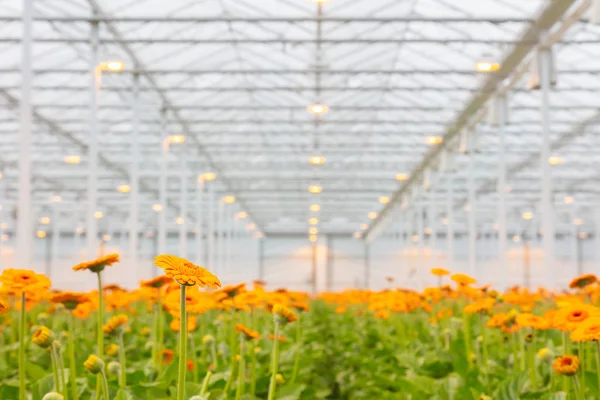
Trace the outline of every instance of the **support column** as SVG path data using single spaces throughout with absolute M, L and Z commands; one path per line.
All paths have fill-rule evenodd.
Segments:
M 162 208 L 159 212 L 158 219 L 158 254 L 164 254 L 167 252 L 166 245 L 167 235 L 166 220 L 166 216 L 168 212 L 167 187 L 167 170 L 169 147 L 169 141 L 166 136 L 162 143 L 160 166 L 159 189 L 159 202 Z M 167 134 L 166 129 L 167 125 L 166 110 L 163 109 L 161 113 L 163 124 L 163 135 Z
M 595 223 L 594 240 L 595 246 L 594 244 L 595 253 L 596 265 L 600 266 L 600 208 L 596 207 L 594 211 L 595 217 Z
M 264 238 L 259 238 L 258 241 L 259 249 L 258 254 L 259 258 L 258 263 L 258 279 L 260 280 L 264 280 L 265 276 L 264 266 L 265 256 L 265 243 L 266 239 Z
M 365 257 L 364 262 L 365 260 L 364 269 L 364 289 L 369 289 L 370 287 L 371 264 L 370 261 L 370 243 L 368 243 L 365 239 L 364 241 L 364 245 Z
M 416 276 L 418 277 L 418 289 L 421 289 L 425 287 L 425 282 L 427 271 L 425 271 L 424 252 L 425 243 L 424 236 L 424 226 L 423 199 L 424 198 L 420 197 L 415 204 L 415 208 L 418 240 L 418 260 Z
M 471 147 L 469 150 L 468 159 L 469 163 L 468 174 L 468 201 L 469 205 L 468 218 L 468 262 L 469 274 L 474 277 L 476 277 L 476 253 L 477 239 L 476 216 L 476 206 L 475 181 L 474 177 L 475 165 L 475 149 Z
M 430 268 L 436 267 L 437 262 L 436 255 L 435 251 L 437 239 L 437 207 L 435 193 L 436 192 L 432 191 L 431 195 L 431 203 L 429 209 L 429 226 L 431 234 L 429 238 L 430 256 L 429 263 Z
M 454 192 L 453 188 L 454 184 L 454 177 L 452 172 L 450 172 L 447 177 L 446 215 L 447 223 L 446 230 L 447 252 L 447 256 L 446 269 L 452 270 L 454 263 L 454 209 L 453 211 L 454 203 L 454 198 L 453 200 Z
M 311 290 L 313 295 L 317 295 L 317 243 L 313 242 L 314 243 L 311 243 L 312 248 L 311 267 Z
M 232 261 L 233 247 L 234 241 L 233 243 L 236 222 L 235 215 L 235 210 L 233 206 L 229 216 L 227 226 L 227 234 L 226 257 L 226 266 L 227 270 L 231 273 L 233 268 Z
M 132 267 L 136 272 L 137 277 L 138 265 L 139 222 L 139 217 L 140 213 L 139 208 L 140 201 L 139 190 L 139 165 L 141 157 L 140 152 L 140 131 L 139 127 L 140 123 L 139 113 L 139 74 L 134 72 L 133 79 L 133 85 L 132 89 L 133 93 L 132 108 L 132 137 L 131 148 L 132 152 L 131 156 L 130 177 L 129 232 L 129 254 Z
M 99 156 L 98 141 L 98 124 L 97 119 L 98 103 L 98 99 L 100 87 L 100 75 L 101 71 L 98 67 L 98 22 L 91 22 L 91 34 L 90 75 L 90 107 L 88 141 L 88 171 L 87 194 L 88 205 L 86 219 L 86 236 L 87 258 L 91 260 L 98 256 L 98 222 L 94 215 L 97 210 L 98 180 L 98 160 Z
M 21 44 L 22 48 L 21 73 L 20 125 L 19 136 L 19 156 L 18 160 L 19 176 L 18 182 L 17 225 L 16 251 L 15 268 L 27 269 L 31 267 L 31 262 L 33 251 L 31 193 L 32 163 L 31 159 L 32 147 L 32 112 L 31 97 L 33 77 L 32 49 L 33 39 L 32 31 L 33 21 L 33 0 L 24 0 L 22 13 L 23 35 Z
M 196 242 L 195 246 L 196 248 L 196 258 L 198 265 L 208 265 L 208 263 L 204 249 L 203 233 L 203 217 L 202 208 L 204 204 L 204 180 L 201 175 L 199 175 L 196 187 L 196 236 L 195 234 Z
M 507 222 L 506 199 L 507 195 L 506 190 L 507 185 L 506 176 L 506 155 L 505 132 L 505 128 L 507 113 L 506 97 L 502 96 L 495 99 L 495 103 L 497 119 L 498 155 L 498 176 L 497 187 L 498 203 L 497 214 L 498 254 L 499 266 L 502 276 L 497 277 L 501 283 L 503 281 L 508 288 L 509 276 L 507 257 Z
M 209 270 L 212 272 L 215 272 L 216 265 L 215 250 L 215 229 L 214 225 L 215 217 L 215 205 L 214 182 L 212 183 L 208 183 L 208 204 L 206 220 L 207 220 L 207 254 Z
M 58 261 L 58 257 L 60 236 L 60 215 L 57 204 L 53 204 L 52 212 L 51 216 L 52 232 L 51 254 L 50 265 L 49 271 L 46 272 L 47 277 L 52 280 L 52 272 L 59 265 Z
M 554 235 L 555 235 L 553 219 L 551 167 L 548 160 L 550 156 L 551 149 L 550 138 L 551 133 L 550 122 L 550 101 L 552 56 L 550 48 L 542 48 L 539 53 L 540 78 L 541 94 L 541 131 L 542 135 L 541 156 L 542 185 L 541 196 L 541 212 L 542 250 L 544 266 L 544 275 L 549 278 L 548 287 L 553 290 L 555 286 L 554 277 Z
M 218 209 L 217 222 L 215 231 L 216 249 L 216 255 L 217 259 L 216 266 L 216 271 L 222 274 L 223 272 L 224 245 L 223 240 L 223 235 L 224 211 L 225 205 L 222 199 L 218 197 Z
M 188 248 L 187 232 L 188 210 L 188 175 L 187 170 L 185 149 L 182 149 L 181 160 L 180 206 L 180 216 L 183 220 L 180 225 L 179 234 L 179 252 L 181 257 L 187 258 Z
M 326 266 L 326 289 L 329 293 L 333 287 L 333 270 L 334 264 L 333 243 L 333 239 L 331 235 L 327 235 L 326 238 L 327 253 Z
M 579 230 L 578 226 L 574 223 L 577 216 L 576 210 L 573 210 L 570 215 L 570 250 L 570 254 L 572 261 L 573 268 L 571 276 L 579 276 L 583 274 L 581 266 L 579 262 L 579 240 L 578 236 Z

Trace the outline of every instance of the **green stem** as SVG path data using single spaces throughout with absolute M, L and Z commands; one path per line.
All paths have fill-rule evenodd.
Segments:
M 470 327 L 470 315 L 466 313 L 463 313 L 463 329 L 465 345 L 465 351 L 469 366 L 472 366 L 471 350 Z
M 101 272 L 97 272 L 98 289 L 99 303 L 98 313 L 97 332 L 97 350 L 99 358 L 103 358 L 104 352 L 104 343 L 103 345 L 104 337 L 103 329 L 104 317 L 104 312 L 103 289 Z M 96 399 L 100 399 L 100 394 L 102 382 L 101 377 L 97 376 L 96 387 Z M 106 396 L 108 397 L 108 393 Z
M 60 383 L 59 378 L 58 365 L 57 358 L 54 345 L 51 345 L 50 348 L 51 359 L 53 370 L 53 379 L 54 381 L 55 391 L 60 393 L 61 391 Z
M 535 360 L 536 358 L 536 351 L 534 342 L 532 341 L 528 346 L 529 353 L 529 357 L 530 381 L 533 388 L 537 388 L 537 377 Z
M 250 393 L 252 397 L 254 397 L 256 390 L 256 353 L 254 344 L 252 341 L 252 346 L 250 350 L 251 363 L 250 370 Z
M 579 381 L 576 373 L 575 375 L 573 375 L 575 397 L 576 399 L 580 400 L 582 395 L 582 391 L 580 390 Z
M 193 368 L 193 382 L 198 383 L 199 378 L 198 374 L 199 366 L 197 361 L 197 357 L 195 340 L 193 335 L 189 334 L 190 348 L 192 356 Z
M 126 358 L 124 340 L 124 333 L 121 327 L 121 330 L 118 335 L 119 343 L 119 360 L 121 365 L 121 369 L 119 383 L 119 387 L 123 388 L 127 386 L 126 377 Z
M 240 400 L 245 390 L 245 365 L 244 342 L 244 338 L 240 336 L 240 358 L 239 362 L 238 381 L 236 392 L 235 400 Z
M 595 341 L 596 347 L 596 352 L 595 356 L 596 360 L 597 377 L 598 383 L 598 397 L 600 400 L 600 343 L 599 341 Z
M 272 360 L 271 367 L 272 375 L 270 381 L 268 396 L 268 400 L 273 400 L 275 395 L 276 385 L 276 380 L 278 368 L 279 350 L 279 341 L 277 340 L 279 332 L 279 324 L 276 320 L 275 322 L 274 337 L 272 355 Z
M 294 383 L 296 379 L 299 367 L 300 362 L 301 344 L 302 340 L 300 318 L 296 323 L 296 349 L 294 358 L 294 362 L 292 375 L 290 383 Z
M 164 322 L 164 318 L 162 306 L 162 299 L 160 289 L 159 290 L 157 300 L 157 329 L 158 333 L 157 350 L 157 357 L 159 374 L 161 372 L 163 367 L 163 363 L 161 362 L 162 358 L 162 346 L 164 342 L 164 331 L 163 326 Z
M 526 357 L 525 344 L 525 340 L 522 333 L 522 330 L 519 330 L 519 334 L 520 360 L 520 371 L 523 372 L 526 370 Z
M 211 355 L 215 371 L 218 367 L 218 358 L 216 348 L 216 344 L 214 339 L 210 344 L 211 348 Z
M 152 359 L 157 369 L 158 369 L 160 362 L 159 352 L 158 347 L 158 308 L 157 304 L 153 304 L 153 319 L 152 338 L 153 342 L 152 351 Z
M 68 316 L 68 324 L 69 334 L 68 338 L 69 354 L 69 364 L 70 362 L 69 372 L 71 387 L 71 396 L 72 400 L 78 400 L 78 395 L 76 379 L 76 362 L 75 357 L 74 334 L 74 323 L 72 311 L 69 311 Z
M 482 333 L 482 346 L 483 370 L 486 381 L 488 384 L 488 358 L 487 337 L 487 333 L 484 318 L 481 312 L 479 316 L 481 335 Z
M 187 326 L 186 303 L 186 285 L 180 285 L 180 321 L 179 354 L 178 386 L 177 393 L 177 400 L 184 400 L 185 396 L 185 386 L 186 364 Z
M 57 357 L 57 362 L 59 369 L 59 381 L 61 385 L 61 392 L 65 397 L 66 398 L 68 397 L 67 393 L 68 393 L 66 385 L 66 381 L 64 373 L 64 362 L 63 357 L 61 351 L 57 347 L 56 351 Z
M 584 397 L 585 395 L 585 369 L 586 371 L 585 364 L 584 344 L 583 342 L 579 342 L 579 349 L 580 367 L 581 379 L 580 388 L 581 396 Z
M 21 308 L 19 324 L 20 337 L 19 350 L 19 388 L 20 386 L 19 395 L 19 400 L 26 400 L 26 393 L 25 370 L 25 329 L 26 325 L 25 316 L 25 310 L 26 304 L 25 293 L 21 293 Z
M 209 384 L 212 373 L 211 371 L 207 371 L 207 373 L 203 382 L 203 384 L 201 390 L 200 395 L 205 395 L 208 389 Z
M 110 400 L 109 395 L 109 391 L 107 378 L 104 370 L 102 370 L 101 373 L 101 380 L 103 384 L 103 388 L 105 397 L 105 400 Z

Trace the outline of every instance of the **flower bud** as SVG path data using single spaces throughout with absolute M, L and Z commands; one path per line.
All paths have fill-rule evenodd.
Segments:
M 554 353 L 548 348 L 543 348 L 538 351 L 537 356 L 538 360 L 539 360 L 543 362 L 550 363 L 554 358 Z
M 64 396 L 56 392 L 49 392 L 42 397 L 42 400 L 64 400 Z
M 109 344 L 105 349 L 106 354 L 110 356 L 114 356 L 118 354 L 119 348 L 120 347 L 116 344 Z
M 202 342 L 205 344 L 211 343 L 215 341 L 215 339 L 212 335 L 208 334 L 206 335 L 204 335 L 202 339 Z
M 112 361 L 107 364 L 107 370 L 108 374 L 113 375 L 118 377 L 121 372 L 121 365 L 119 362 L 115 361 Z
M 284 380 L 283 375 L 278 373 L 276 376 L 276 380 L 278 384 L 284 384 L 285 382 L 285 378 Z
M 95 355 L 91 354 L 88 358 L 83 364 L 86 369 L 91 373 L 93 374 L 97 374 L 104 370 L 104 364 L 103 360 L 102 360 Z
M 148 336 L 150 334 L 150 330 L 149 327 L 145 327 L 141 329 L 140 334 L 143 336 Z
M 44 349 L 51 346 L 54 340 L 54 335 L 52 331 L 48 328 L 44 326 L 38 328 L 33 335 L 32 339 L 33 343 Z

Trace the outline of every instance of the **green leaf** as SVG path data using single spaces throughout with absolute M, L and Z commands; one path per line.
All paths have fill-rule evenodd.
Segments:
M 278 400 L 297 400 L 301 398 L 300 396 L 306 387 L 306 384 L 291 384 L 283 387 L 279 390 L 276 396 Z
M 117 393 L 113 400 L 135 400 L 135 398 L 134 396 L 128 389 L 120 388 Z

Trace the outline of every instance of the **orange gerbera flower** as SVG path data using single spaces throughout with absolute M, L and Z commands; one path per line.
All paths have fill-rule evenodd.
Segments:
M 236 324 L 235 327 L 236 331 L 240 333 L 247 340 L 254 339 L 258 339 L 261 337 L 260 336 L 259 332 L 250 329 L 241 324 Z
M 589 318 L 596 317 L 600 317 L 600 309 L 596 307 L 586 304 L 574 304 L 560 309 L 554 314 L 553 325 L 556 329 L 567 332 L 572 332 L 582 323 Z
M 571 340 L 575 342 L 596 341 L 600 341 L 600 317 L 587 318 L 584 322 L 583 322 L 572 332 L 570 336 Z
M 78 304 L 76 307 L 72 312 L 75 317 L 79 319 L 87 319 L 91 313 L 93 308 L 91 303 L 87 302 L 83 303 Z
M 580 289 L 592 284 L 598 281 L 597 277 L 595 275 L 591 274 L 584 274 L 574 279 L 570 282 L 569 287 L 573 289 L 575 288 L 579 288 Z
M 432 268 L 430 272 L 434 275 L 440 277 L 445 276 L 450 274 L 450 271 L 447 270 L 442 268 Z
M 486 311 L 490 310 L 493 307 L 495 303 L 495 299 L 493 298 L 485 298 L 468 305 L 464 308 L 463 312 L 469 314 Z
M 7 313 L 9 310 L 10 312 L 10 308 L 9 304 L 0 299 L 0 315 Z M 1 330 L 0 332 L 1 334 Z
M 193 361 L 191 360 L 187 360 L 186 362 L 186 366 L 188 371 L 193 371 L 195 367 L 195 365 Z
M 168 349 L 163 349 L 162 351 L 162 355 L 163 363 L 166 364 L 170 364 L 173 360 L 174 356 L 174 352 L 172 350 Z
M 231 285 L 225 286 L 218 291 L 218 294 L 220 294 L 224 296 L 232 298 L 245 291 L 245 283 L 241 283 L 236 285 Z
M 580 363 L 578 357 L 574 355 L 565 355 L 556 358 L 552 365 L 555 372 L 561 375 L 571 376 L 576 374 L 579 368 Z
M 191 286 L 197 285 L 201 287 L 205 287 L 207 286 L 215 289 L 221 286 L 220 280 L 214 275 L 204 268 L 195 265 L 186 259 L 171 255 L 164 254 L 155 257 L 155 264 L 156 266 L 165 270 L 165 275 L 176 280 L 180 285 Z
M 379 309 L 374 315 L 375 318 L 382 319 L 389 319 L 390 313 L 388 310 L 384 309 Z
M 24 292 L 27 295 L 33 295 L 40 294 L 46 291 L 50 288 L 51 284 L 50 280 L 45 275 L 37 273 L 31 270 L 25 270 L 8 268 L 10 269 L 4 270 L 0 276 L 0 283 L 2 283 L 1 291 L 8 294 L 15 295 L 19 295 Z
M 111 318 L 103 327 L 103 332 L 106 334 L 111 334 L 117 330 L 118 329 L 124 329 L 128 321 L 128 316 L 124 314 L 120 314 Z
M 452 280 L 460 285 L 467 285 L 474 284 L 476 283 L 476 279 L 464 274 L 463 274 L 458 273 L 451 276 L 451 280 Z
M 504 313 L 498 313 L 493 316 L 487 321 L 486 326 L 490 328 L 497 327 L 501 327 L 505 325 L 509 322 L 510 319 L 508 315 Z
M 283 336 L 279 335 L 277 338 L 278 341 L 281 342 L 287 342 L 287 338 Z M 274 334 L 269 334 L 268 337 L 271 340 L 275 340 L 275 338 Z
M 197 317 L 192 315 L 193 316 L 188 316 L 187 325 L 187 330 L 188 332 L 192 332 L 196 330 L 197 326 Z M 169 326 L 173 331 L 178 332 L 180 331 L 181 324 L 181 320 L 178 318 L 174 318 L 171 322 Z
M 95 273 L 101 272 L 106 266 L 110 266 L 118 262 L 119 262 L 119 254 L 111 254 L 104 256 L 92 261 L 84 262 L 77 265 L 72 268 L 75 271 L 85 270 L 89 270 Z
M 528 313 L 522 313 L 516 316 L 516 322 L 520 328 L 531 328 L 539 330 L 545 330 L 551 328 L 551 323 L 545 318 Z
M 167 277 L 168 276 L 161 275 L 149 280 L 144 281 L 143 279 L 140 283 L 140 286 L 143 287 L 160 288 L 166 284 L 167 284 L 172 281 L 171 278 Z
M 49 301 L 55 304 L 63 304 L 67 310 L 73 310 L 80 304 L 89 301 L 88 295 L 84 293 L 81 293 L 65 291 L 66 292 L 62 292 L 54 293 L 50 296 Z

